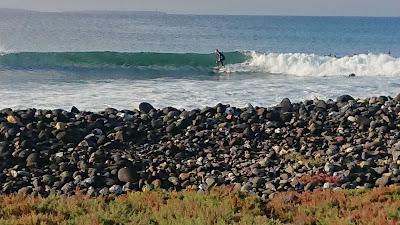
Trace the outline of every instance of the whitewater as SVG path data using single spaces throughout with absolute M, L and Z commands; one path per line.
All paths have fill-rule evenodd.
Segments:
M 49 13 L 0 10 L 0 108 L 61 108 L 68 109 L 75 105 L 78 109 L 98 111 L 108 107 L 123 109 L 134 109 L 144 100 L 157 107 L 170 106 L 191 109 L 223 103 L 238 106 L 257 105 L 268 106 L 276 104 L 287 97 L 294 101 L 309 99 L 334 99 L 344 94 L 360 97 L 385 95 L 396 96 L 400 91 L 400 18 L 242 16 L 210 16 L 155 14 L 124 12 L 79 12 Z M 218 48 L 225 53 L 227 65 L 216 74 L 213 69 L 216 62 L 214 51 Z
M 387 54 L 373 54 L 373 53 L 339 57 L 329 56 L 320 56 L 315 54 L 295 53 L 288 53 L 284 54 L 276 53 L 262 53 L 250 52 L 250 60 L 241 64 L 236 64 L 228 66 L 225 71 L 230 73 L 239 72 L 260 72 L 276 74 L 285 74 L 301 76 L 324 76 L 345 75 L 354 74 L 360 76 L 400 76 L 400 59 Z

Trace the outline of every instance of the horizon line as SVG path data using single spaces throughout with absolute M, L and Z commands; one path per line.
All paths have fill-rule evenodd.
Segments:
M 40 13 L 73 13 L 96 12 L 106 12 L 137 13 L 161 14 L 174 15 L 182 15 L 205 16 L 265 16 L 288 17 L 358 17 L 363 18 L 367 17 L 380 18 L 399 18 L 400 15 L 394 16 L 396 15 L 381 16 L 383 15 L 310 15 L 288 14 L 254 14 L 228 13 L 224 14 L 208 13 L 193 13 L 177 12 L 173 12 L 154 10 L 119 10 L 113 9 L 109 10 L 105 9 L 85 9 L 79 10 L 81 9 L 71 10 L 38 10 L 34 9 L 16 8 L 4 8 L 0 7 L 0 10 L 21 11 Z

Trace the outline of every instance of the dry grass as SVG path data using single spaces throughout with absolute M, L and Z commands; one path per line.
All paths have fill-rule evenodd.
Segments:
M 303 162 L 301 163 L 309 166 L 312 167 L 317 167 L 321 166 L 326 162 L 324 162 L 319 158 L 312 157 L 308 157 L 297 152 L 289 152 L 288 154 L 284 155 L 284 158 L 291 160 L 294 162 Z
M 172 225 L 177 224 L 203 225 L 210 224 L 222 225 L 227 224 L 330 224 L 400 224 L 400 188 L 396 187 L 374 189 L 367 191 L 317 191 L 310 193 L 281 193 L 268 202 L 263 202 L 257 196 L 242 194 L 228 187 L 214 189 L 207 193 L 200 193 L 192 191 L 174 192 L 153 191 L 149 192 L 136 192 L 113 199 L 97 198 L 91 198 L 80 195 L 71 197 L 53 196 L 46 198 L 15 196 L 0 196 L 0 224 L 77 224 L 81 225 L 110 224 L 160 224 Z
M 270 216 L 277 218 L 283 223 L 298 224 L 348 224 L 353 225 L 370 224 L 389 225 L 400 224 L 400 187 L 389 187 L 387 188 L 378 188 L 366 191 L 367 190 L 359 191 L 356 190 L 344 191 L 318 190 L 313 192 L 306 192 L 301 194 L 295 193 L 283 193 L 279 194 L 266 205 L 270 212 Z

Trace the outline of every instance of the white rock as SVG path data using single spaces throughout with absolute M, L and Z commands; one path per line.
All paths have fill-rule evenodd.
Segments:
M 333 188 L 333 183 L 326 182 L 325 184 L 324 182 L 323 189 L 329 189 Z
M 356 121 L 356 118 L 353 116 L 349 116 L 347 119 L 349 120 L 347 121 L 354 122 Z
M 280 128 L 276 128 L 274 132 L 278 134 L 282 133 L 281 129 Z
M 66 128 L 66 124 L 62 122 L 57 122 L 55 126 L 56 129 L 59 130 L 64 130 Z
M 113 186 L 109 188 L 109 191 L 117 195 L 119 195 L 123 193 L 123 189 L 121 185 L 113 185 Z
M 16 178 L 18 176 L 18 172 L 15 170 L 11 170 L 10 173 L 12 177 Z

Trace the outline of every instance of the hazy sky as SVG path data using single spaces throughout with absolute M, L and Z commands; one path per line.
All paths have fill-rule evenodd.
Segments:
M 271 15 L 337 15 L 360 16 L 400 16 L 400 0 L 0 0 L 0 8 L 15 8 L 30 9 L 42 11 L 59 11 L 82 10 L 142 10 L 165 11 L 171 13 L 206 14 L 248 14 Z

